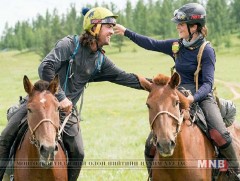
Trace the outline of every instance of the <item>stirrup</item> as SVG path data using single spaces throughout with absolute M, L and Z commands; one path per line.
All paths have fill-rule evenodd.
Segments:
M 14 181 L 14 175 L 12 173 L 10 176 L 10 181 Z
M 233 180 L 235 180 L 238 181 L 236 180 L 240 181 L 240 173 L 235 173 L 235 179 Z

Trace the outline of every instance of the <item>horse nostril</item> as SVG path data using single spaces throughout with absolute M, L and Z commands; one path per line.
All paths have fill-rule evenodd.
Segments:
M 44 156 L 44 157 L 48 157 L 48 150 L 46 146 L 42 145 L 40 147 L 40 154 Z
M 58 145 L 56 143 L 54 151 L 57 152 L 58 150 Z
M 51 146 L 49 147 L 42 145 L 40 147 L 40 153 L 43 157 L 48 158 L 49 156 L 49 155 L 53 154 L 55 150 L 53 150 L 57 148 Z
M 159 150 L 161 149 L 161 146 L 159 142 L 157 142 L 156 145 Z
M 176 144 L 175 141 L 171 140 L 170 144 L 171 148 L 174 148 Z

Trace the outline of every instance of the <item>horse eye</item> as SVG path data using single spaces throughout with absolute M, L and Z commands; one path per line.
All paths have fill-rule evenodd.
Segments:
M 29 108 L 27 109 L 28 113 L 32 113 L 32 110 Z
M 177 106 L 181 103 L 179 102 L 181 101 L 177 100 L 176 99 L 175 106 Z
M 146 105 L 148 108 L 149 110 L 151 108 L 149 104 L 147 102 Z

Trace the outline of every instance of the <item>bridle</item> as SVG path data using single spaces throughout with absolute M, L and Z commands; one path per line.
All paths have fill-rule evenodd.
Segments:
M 50 119 L 43 119 L 32 129 L 28 123 L 28 126 L 31 133 L 31 135 L 30 140 L 31 144 L 35 145 L 38 149 L 40 146 L 39 139 L 38 141 L 35 135 L 36 130 L 37 130 L 42 123 L 47 122 L 51 123 L 55 128 L 57 132 L 56 141 L 57 143 L 58 139 L 58 125 L 57 127 L 55 123 L 52 123 L 54 122 Z
M 168 111 L 159 111 L 155 116 L 151 122 L 150 124 L 152 131 L 153 129 L 153 125 L 155 121 L 159 115 L 166 114 L 171 117 L 174 118 L 175 121 L 177 121 L 177 126 L 175 135 L 177 135 L 179 133 L 180 129 L 180 127 L 183 121 L 183 117 L 184 117 L 182 112 L 179 112 L 179 116 L 178 117 Z
M 55 128 L 57 133 L 55 140 L 57 145 L 58 140 L 60 140 L 61 134 L 64 128 L 64 127 L 69 119 L 71 115 L 71 113 L 67 116 L 66 116 L 60 128 L 58 130 L 58 126 L 50 119 L 43 119 L 32 129 L 28 123 L 28 126 L 31 133 L 30 142 L 30 143 L 34 145 L 38 148 L 40 147 L 40 144 L 35 135 L 36 130 L 37 130 L 42 123 L 47 122 L 51 123 Z

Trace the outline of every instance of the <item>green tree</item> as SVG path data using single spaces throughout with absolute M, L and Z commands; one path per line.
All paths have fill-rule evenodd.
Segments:
M 133 16 L 133 10 L 132 10 L 133 8 L 130 0 L 128 0 L 126 4 L 125 13 L 126 14 L 123 14 L 125 20 L 124 23 L 125 21 L 124 25 L 130 29 L 132 29 L 132 30 L 136 28 L 134 26 L 135 22 Z
M 207 22 L 210 31 L 209 34 L 209 38 L 216 47 L 221 45 L 225 34 L 226 37 L 227 36 L 229 31 L 228 27 L 229 25 L 228 23 L 226 14 L 228 14 L 227 4 L 225 0 L 208 0 L 207 5 L 207 9 L 206 7 L 207 13 Z
M 67 34 L 77 34 L 79 31 L 77 27 L 77 12 L 74 4 L 71 4 L 69 13 L 67 13 L 66 18 L 65 31 L 66 29 Z
M 53 37 L 53 40 L 56 41 L 61 38 L 64 34 L 64 30 L 62 25 L 61 22 L 60 18 L 58 14 L 57 9 L 54 9 L 53 14 L 53 16 L 51 26 L 51 33 Z
M 240 29 L 240 12 L 239 14 L 240 6 L 240 0 L 232 0 L 232 3 L 230 5 L 230 16 L 227 17 L 232 17 L 227 19 L 229 22 L 230 20 L 231 25 L 230 26 L 231 29 L 236 30 L 237 30 L 238 33 Z
M 173 32 L 175 32 L 175 24 L 171 22 L 171 18 L 173 17 L 173 13 L 174 9 L 172 5 L 172 2 L 167 0 L 163 0 L 162 7 L 161 6 L 161 11 L 160 11 L 162 15 L 160 18 L 161 26 L 161 34 L 164 40 L 165 39 L 168 37 L 170 37 L 174 35 Z
M 146 35 L 148 33 L 148 29 L 147 14 L 147 10 L 143 0 L 139 0 L 136 5 L 136 6 L 135 10 L 133 14 L 133 18 L 135 25 L 135 31 L 140 32 L 138 33 L 142 34 Z
M 21 22 L 19 21 L 18 21 L 15 26 L 14 31 L 14 36 L 15 38 L 14 45 L 17 49 L 21 51 L 22 50 L 26 48 L 26 46 L 22 35 L 23 35 L 21 26 Z
M 41 37 L 41 45 L 36 51 L 40 56 L 41 59 L 45 57 L 50 51 L 53 47 L 55 42 L 54 42 L 52 37 L 51 30 L 47 28 L 41 28 L 41 30 L 39 31 L 41 35 L 45 35 Z

